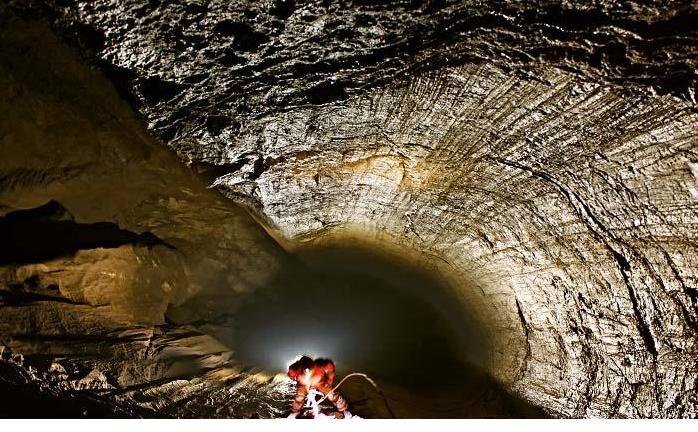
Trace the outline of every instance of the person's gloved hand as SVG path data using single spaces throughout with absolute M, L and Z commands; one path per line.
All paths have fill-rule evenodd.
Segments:
M 294 418 L 294 419 L 297 418 L 297 417 L 299 413 L 292 413 L 290 414 L 289 414 L 287 418 L 289 419 Z
M 347 410 L 343 412 L 345 420 L 346 419 L 351 419 L 353 416 L 350 411 Z

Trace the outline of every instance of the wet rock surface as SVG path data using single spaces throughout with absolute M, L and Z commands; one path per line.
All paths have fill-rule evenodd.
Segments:
M 285 252 L 331 241 L 390 243 L 436 273 L 446 275 L 453 295 L 492 342 L 476 366 L 509 392 L 557 417 L 695 417 L 698 409 L 696 238 L 698 215 L 698 115 L 696 111 L 696 8 L 691 2 L 347 2 L 134 2 L 12 2 L 2 9 L 2 157 L 0 161 L 0 214 L 4 219 L 54 200 L 79 224 L 107 223 L 136 236 L 152 234 L 158 243 L 85 244 L 69 256 L 5 264 L 0 270 L 0 335 L 15 375 L 53 392 L 82 389 L 128 405 L 132 415 L 271 417 L 284 412 L 289 385 L 242 369 L 231 348 L 219 342 L 242 298 L 264 286 L 275 270 L 295 261 Z M 179 161 L 148 138 L 125 101 L 134 106 L 151 131 L 177 154 Z M 38 19 L 47 21 L 84 56 L 69 50 Z M 101 83 L 101 72 L 114 82 L 119 92 Z M 439 415 L 409 410 L 410 401 L 400 415 Z M 255 218 L 232 204 L 245 205 Z

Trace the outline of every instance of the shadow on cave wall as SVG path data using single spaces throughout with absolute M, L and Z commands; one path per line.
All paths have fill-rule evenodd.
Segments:
M 0 265 L 35 263 L 71 255 L 81 249 L 106 248 L 113 248 L 128 244 L 148 246 L 163 245 L 171 247 L 156 236 L 148 232 L 140 234 L 121 229 L 115 223 L 103 222 L 86 224 L 75 222 L 73 216 L 58 202 L 52 200 L 37 208 L 13 211 L 0 218 L 0 236 L 3 240 L 0 244 Z

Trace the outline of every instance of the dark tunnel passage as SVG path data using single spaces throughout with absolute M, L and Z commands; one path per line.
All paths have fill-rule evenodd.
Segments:
M 269 373 L 284 373 L 289 364 L 302 355 L 333 358 L 337 365 L 339 379 L 352 372 L 366 372 L 387 389 L 388 398 L 401 409 L 409 408 L 412 417 L 421 410 L 430 417 L 540 417 L 543 413 L 508 394 L 480 367 L 491 348 L 488 333 L 469 317 L 467 307 L 452 292 L 443 277 L 426 268 L 383 250 L 379 244 L 365 245 L 350 241 L 342 241 L 330 245 L 305 247 L 296 252 L 297 266 L 283 271 L 264 288 L 243 298 L 234 314 L 232 337 L 218 339 L 234 348 L 234 359 L 249 367 Z M 358 392 L 371 390 L 365 381 L 348 381 L 341 389 L 351 401 L 358 402 L 357 413 L 381 417 L 388 416 L 375 401 L 363 404 Z M 426 403 L 414 394 L 430 397 Z M 444 398 L 450 399 L 451 407 L 444 403 Z
M 448 314 L 448 291 L 441 281 L 418 268 L 413 268 L 378 252 L 347 245 L 343 246 L 313 248 L 299 252 L 299 268 L 277 276 L 266 289 L 245 299 L 236 316 L 237 352 L 240 359 L 272 371 L 284 370 L 292 358 L 304 354 L 341 359 L 340 364 L 345 369 L 363 370 L 389 378 L 406 375 L 419 382 L 433 380 L 424 364 L 430 361 L 454 369 L 461 363 L 460 352 L 469 349 L 473 351 L 483 350 L 483 337 L 473 325 L 459 327 L 472 330 L 469 342 L 456 331 L 457 326 Z

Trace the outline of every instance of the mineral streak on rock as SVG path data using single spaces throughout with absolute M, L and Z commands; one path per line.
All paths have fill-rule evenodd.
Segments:
M 455 294 L 492 338 L 492 348 L 480 366 L 509 390 L 557 417 L 696 417 L 698 413 L 698 257 L 698 116 L 696 109 L 698 14 L 692 1 L 564 2 L 352 1 L 173 2 L 167 1 L 14 1 L 4 9 L 0 63 L 2 147 L 0 162 L 0 215 L 57 201 L 82 224 L 111 223 L 137 236 L 149 232 L 164 244 L 145 245 L 131 241 L 114 247 L 81 250 L 68 257 L 1 267 L 0 335 L 7 374 L 55 392 L 90 387 L 118 402 L 111 409 L 124 415 L 275 416 L 283 410 L 284 387 L 241 372 L 213 336 L 223 327 L 239 293 L 257 289 L 288 257 L 248 215 L 205 188 L 209 184 L 233 201 L 245 205 L 285 249 L 335 238 L 367 237 L 416 251 L 424 263 L 449 276 Z M 146 137 L 130 110 L 84 61 L 95 61 L 156 134 L 208 184 L 195 179 Z M 83 50 L 86 60 L 69 53 L 46 28 L 25 17 L 42 17 Z M 89 272 L 118 270 L 114 284 Z M 64 53 L 43 69 L 51 49 Z M 109 204 L 98 199 L 108 189 Z M 89 141 L 77 129 L 89 128 Z

